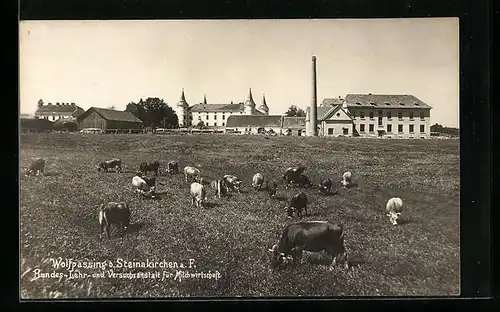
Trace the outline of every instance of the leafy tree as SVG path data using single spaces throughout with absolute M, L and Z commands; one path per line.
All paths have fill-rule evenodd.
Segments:
M 153 98 L 149 97 L 145 101 L 141 98 L 138 103 L 130 102 L 127 106 L 125 110 L 130 112 L 143 121 L 143 126 L 148 127 L 156 128 L 157 127 L 174 128 L 178 127 L 178 118 L 174 110 L 167 104 L 161 99 L 157 97 Z
M 203 121 L 199 121 L 197 125 L 197 127 L 200 129 L 202 129 L 206 126 L 205 125 Z
M 430 127 L 431 132 L 436 132 L 444 134 L 450 134 L 448 135 L 458 136 L 459 134 L 459 129 L 452 127 L 445 127 L 441 125 L 436 123 Z
M 291 105 L 288 109 L 288 110 L 285 114 L 286 116 L 291 117 L 305 117 L 306 115 L 305 111 L 298 107 L 294 105 Z

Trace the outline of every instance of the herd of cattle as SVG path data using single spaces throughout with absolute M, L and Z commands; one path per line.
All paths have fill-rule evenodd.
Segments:
M 286 226 L 278 242 L 269 249 L 272 269 L 291 263 L 299 264 L 303 251 L 316 252 L 324 251 L 332 257 L 333 266 L 339 258 L 348 268 L 348 257 L 344 242 L 344 233 L 343 226 L 325 221 L 299 221 Z M 215 197 L 220 198 L 230 192 L 241 192 L 242 180 L 233 175 L 225 175 L 220 179 L 211 180 L 201 176 L 201 172 L 198 168 L 191 166 L 186 166 L 183 170 L 185 181 L 190 184 L 191 205 L 202 209 L 207 201 L 207 188 L 212 189 Z M 98 210 L 98 219 L 100 227 L 100 240 L 105 230 L 109 240 L 110 236 L 111 225 L 115 225 L 126 231 L 130 222 L 130 209 L 126 202 L 109 202 L 101 205 Z M 148 198 L 155 198 L 156 177 L 161 174 L 159 161 L 140 163 L 139 169 L 131 182 L 135 192 L 140 196 Z M 306 168 L 302 166 L 289 167 L 283 174 L 280 179 L 286 187 L 314 188 L 314 185 L 304 173 Z M 307 216 L 308 199 L 306 194 L 300 191 L 291 198 L 285 208 L 286 214 L 290 217 L 302 217 L 303 210 Z M 251 185 L 256 190 L 265 190 L 271 198 L 275 198 L 278 186 L 275 180 L 266 181 L 261 173 L 257 173 L 253 176 Z M 397 220 L 402 212 L 403 204 L 401 198 L 393 197 L 388 200 L 385 209 L 386 214 L 393 225 L 397 225 Z M 100 162 L 97 166 L 98 172 L 108 172 L 111 168 L 116 172 L 122 172 L 122 160 L 116 158 Z M 25 172 L 26 176 L 43 174 L 46 161 L 42 158 L 36 158 Z M 319 191 L 324 194 L 330 193 L 334 187 L 334 182 L 328 178 L 321 181 L 317 187 Z M 340 184 L 346 189 L 352 186 L 352 174 L 348 171 L 343 174 Z M 178 163 L 174 161 L 169 161 L 165 170 L 167 174 L 175 174 L 180 172 Z M 148 177 L 148 172 L 153 172 L 154 176 Z

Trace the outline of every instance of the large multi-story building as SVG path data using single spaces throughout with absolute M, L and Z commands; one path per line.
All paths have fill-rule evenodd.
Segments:
M 55 121 L 59 119 L 76 119 L 77 117 L 85 112 L 82 108 L 78 106 L 73 103 L 61 103 L 57 102 L 54 106 L 52 103 L 48 103 L 48 105 L 44 105 L 43 100 L 39 100 L 37 109 L 35 113 L 35 118 L 46 119 L 50 121 Z
M 182 90 L 181 98 L 176 108 L 176 112 L 179 122 L 179 127 L 183 128 L 193 126 L 198 126 L 201 122 L 205 126 L 212 128 L 224 128 L 226 125 L 228 117 L 232 115 L 252 115 L 261 116 L 269 114 L 269 109 L 266 102 L 265 95 L 263 95 L 262 104 L 257 108 L 256 102 L 254 102 L 251 89 L 250 89 L 248 97 L 245 102 L 225 104 L 208 104 L 205 95 L 203 103 L 196 104 L 192 106 L 188 104 L 185 97 L 184 90 Z
M 432 107 L 412 95 L 354 94 L 348 94 L 345 99 L 338 98 L 326 98 L 317 109 L 317 130 L 319 136 L 350 136 L 396 138 L 406 139 L 417 138 L 430 138 L 430 111 Z M 306 129 L 309 129 L 310 109 L 306 109 Z
M 362 137 L 412 138 L 429 138 L 430 134 L 430 111 L 432 107 L 423 102 L 419 99 L 412 95 L 393 95 L 371 94 L 348 94 L 343 105 L 353 121 L 355 133 Z

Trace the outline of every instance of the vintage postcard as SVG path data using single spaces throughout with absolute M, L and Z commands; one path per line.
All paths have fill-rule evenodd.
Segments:
M 460 294 L 459 167 L 459 27 L 458 18 L 405 18 L 397 19 L 195 20 L 45 20 L 20 22 L 20 299 L 228 298 L 241 297 L 449 296 Z

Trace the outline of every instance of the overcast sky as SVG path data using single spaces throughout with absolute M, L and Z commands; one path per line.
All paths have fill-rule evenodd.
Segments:
M 412 94 L 431 106 L 431 122 L 455 127 L 459 125 L 459 46 L 458 18 L 430 18 L 425 19 L 266 20 L 106 21 L 22 21 L 20 27 L 20 113 L 34 113 L 39 99 L 49 102 L 74 102 L 83 108 L 113 106 L 123 111 L 127 103 L 149 97 L 160 97 L 173 107 L 177 104 L 184 87 L 187 102 L 191 105 L 202 102 L 205 93 L 208 103 L 244 102 L 251 86 L 255 102 L 260 105 L 264 93 L 271 114 L 282 114 L 292 104 L 304 109 L 310 105 L 312 96 L 312 55 L 317 55 L 318 103 L 327 97 L 345 97 L 347 93 Z

